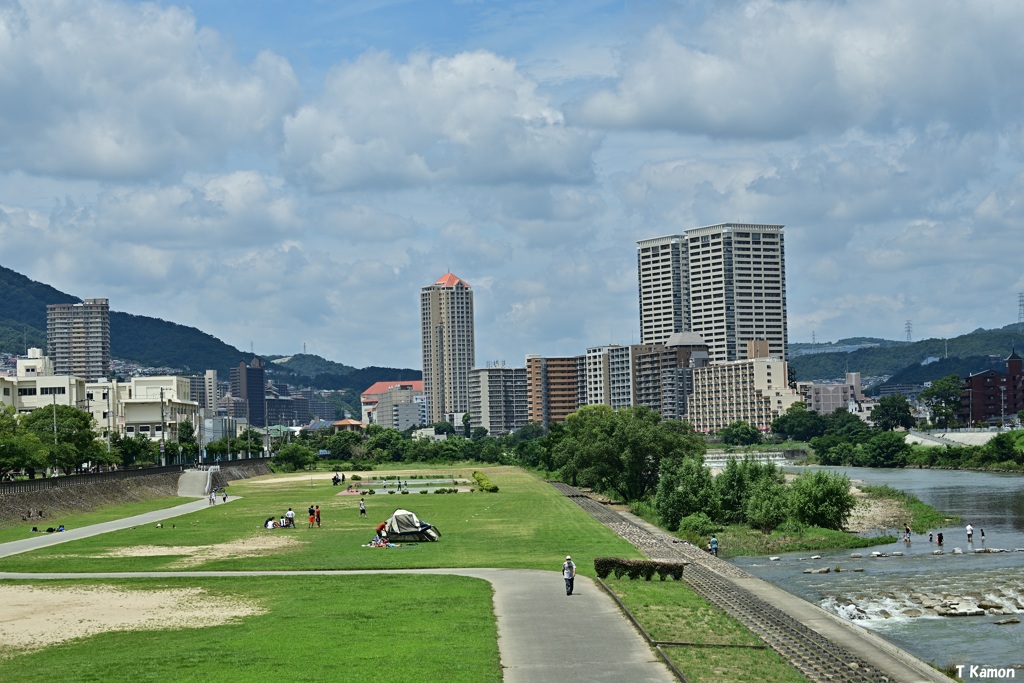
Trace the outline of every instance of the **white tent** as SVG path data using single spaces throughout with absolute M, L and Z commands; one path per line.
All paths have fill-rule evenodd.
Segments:
M 429 523 L 419 520 L 415 514 L 407 510 L 398 509 L 388 518 L 385 530 L 388 540 L 393 542 L 402 541 L 437 541 L 441 535 L 439 531 Z

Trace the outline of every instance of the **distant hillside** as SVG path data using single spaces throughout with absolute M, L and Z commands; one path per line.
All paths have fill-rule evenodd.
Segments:
M 196 373 L 215 368 L 225 380 L 230 369 L 252 356 L 198 329 L 155 318 L 110 311 L 111 354 L 114 358 L 153 367 L 168 367 Z M 78 303 L 81 299 L 30 279 L 0 265 L 0 352 L 23 354 L 26 346 L 46 348 L 46 305 L 52 303 Z M 280 361 L 269 364 L 267 369 L 270 376 L 294 384 L 308 385 L 323 389 L 346 390 L 358 394 L 377 381 L 421 379 L 421 371 L 380 367 L 356 368 L 308 354 L 300 354 L 286 359 L 280 356 L 267 356 Z
M 328 360 L 314 354 L 297 354 L 289 357 L 271 356 L 266 357 L 276 366 L 297 374 L 312 377 L 324 374 L 332 374 L 342 376 L 349 374 L 357 368 Z
M 921 362 L 929 358 L 948 359 L 962 359 L 964 368 L 977 368 L 967 372 L 976 372 L 982 369 L 975 360 L 995 356 L 1005 358 L 1013 348 L 1024 350 L 1024 338 L 1017 324 L 1011 324 L 1000 329 L 988 330 L 979 329 L 967 334 L 947 339 L 929 339 L 916 342 L 891 342 L 886 346 L 863 349 L 849 353 L 827 353 L 803 355 L 792 358 L 790 364 L 799 381 L 841 379 L 847 371 L 860 372 L 863 377 L 894 375 L 928 377 L 925 381 L 951 374 L 955 371 L 942 372 L 943 367 L 951 367 L 936 363 L 920 366 Z M 922 367 L 920 373 L 911 373 L 909 369 L 914 366 Z

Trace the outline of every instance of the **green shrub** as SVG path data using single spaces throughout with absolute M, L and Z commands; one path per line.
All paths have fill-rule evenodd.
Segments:
M 498 486 L 494 485 L 484 472 L 474 471 L 473 476 L 477 482 L 481 491 L 496 493 L 499 490 Z
M 351 481 L 361 481 L 362 479 L 361 475 L 355 474 L 354 474 L 349 477 Z
M 633 580 L 641 578 L 650 581 L 656 573 L 663 582 L 669 575 L 675 580 L 681 580 L 686 563 L 664 562 L 652 560 L 633 560 L 621 558 L 595 558 L 594 562 L 595 572 L 600 579 L 604 579 L 613 573 L 618 580 L 626 576 Z
M 408 490 L 402 490 L 401 493 L 402 495 L 406 495 L 410 493 L 409 492 Z
M 679 524 L 680 531 L 688 532 L 695 535 L 703 537 L 709 536 L 717 532 L 721 527 L 714 523 L 706 513 L 698 512 L 687 516 L 682 519 Z
M 366 491 L 366 495 L 375 495 L 375 491 L 372 489 L 370 489 Z
M 428 491 L 425 489 L 424 489 L 420 491 L 420 494 L 428 494 Z

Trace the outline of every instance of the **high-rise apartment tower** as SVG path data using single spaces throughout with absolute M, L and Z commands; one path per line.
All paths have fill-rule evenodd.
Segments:
M 422 288 L 420 297 L 424 392 L 426 397 L 429 421 L 433 423 L 441 421 L 447 416 L 469 411 L 469 372 L 475 365 L 473 292 L 468 283 L 449 272 L 433 284 Z
M 47 354 L 52 361 L 56 375 L 73 375 L 89 380 L 105 379 L 109 373 L 110 359 L 109 305 L 107 298 L 95 298 L 72 304 L 47 304 Z
M 747 342 L 757 340 L 765 341 L 770 357 L 785 359 L 788 352 L 783 225 L 726 223 L 687 230 L 685 234 L 638 241 L 638 263 L 641 339 L 643 343 L 662 342 L 675 332 L 695 332 L 707 343 L 711 362 L 747 359 Z

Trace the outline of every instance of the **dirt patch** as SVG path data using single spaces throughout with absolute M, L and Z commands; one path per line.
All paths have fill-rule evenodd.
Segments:
M 0 585 L 0 604 L 4 605 L 3 615 L 0 619 L 0 657 L 10 657 L 27 651 L 40 649 L 69 640 L 114 631 L 154 630 L 218 626 L 247 616 L 262 614 L 267 611 L 257 604 L 241 600 L 209 595 L 201 588 L 146 590 L 128 590 L 110 587 L 70 588 L 45 588 L 23 585 Z
M 910 517 L 909 512 L 904 505 L 893 499 L 879 498 L 872 498 L 855 486 L 851 486 L 850 491 L 856 500 L 856 504 L 847 522 L 847 530 L 854 532 L 860 532 L 883 531 L 889 529 L 899 529 Z
M 195 546 L 135 546 L 115 549 L 106 553 L 101 557 L 140 557 L 181 556 L 178 560 L 168 565 L 169 569 L 192 567 L 211 560 L 257 556 L 294 549 L 303 543 L 288 534 L 287 530 L 268 531 L 267 534 L 249 537 L 222 544 Z

